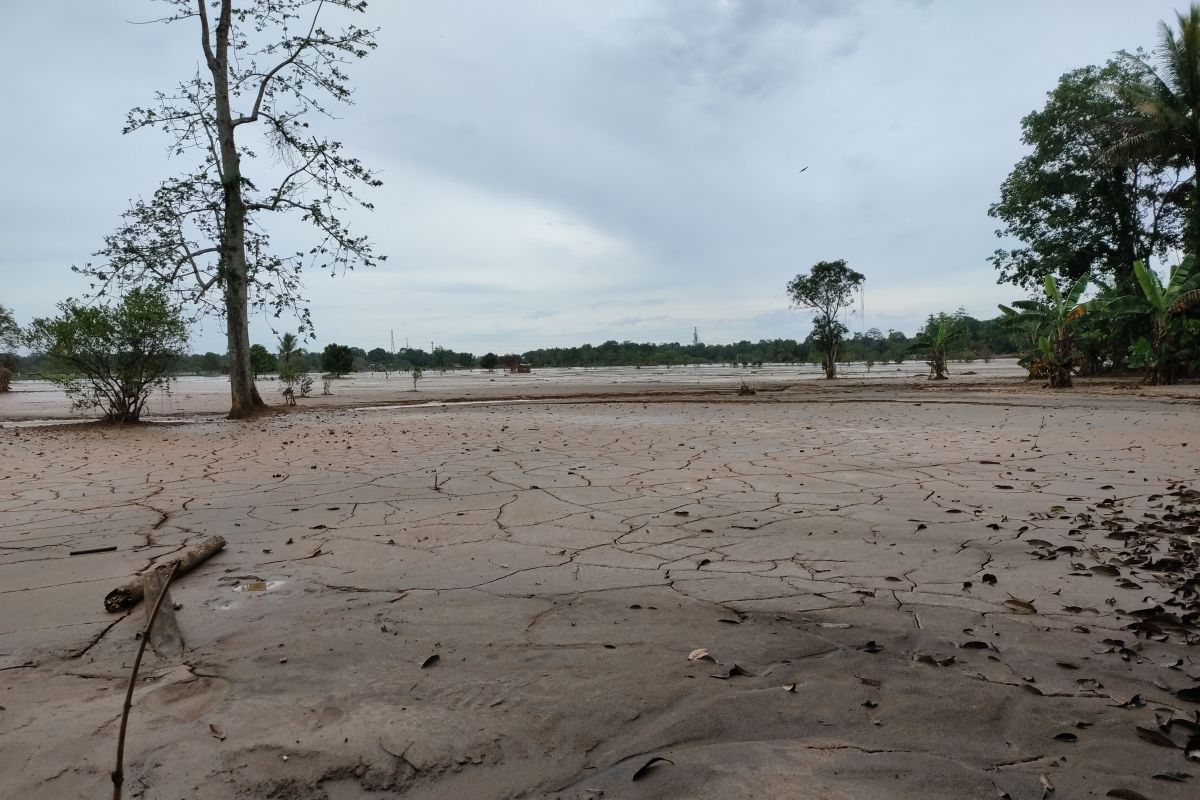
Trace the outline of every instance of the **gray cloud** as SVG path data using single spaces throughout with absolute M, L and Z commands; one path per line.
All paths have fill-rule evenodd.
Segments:
M 694 324 L 707 341 L 806 335 L 807 317 L 787 309 L 786 280 L 818 260 L 843 257 L 867 276 L 866 325 L 912 331 L 928 313 L 960 306 L 985 317 L 1015 293 L 1000 286 L 985 259 L 997 245 L 985 210 L 1020 154 L 1019 122 L 1069 68 L 1103 61 L 1114 50 L 1153 43 L 1156 23 L 1174 13 L 1171 1 L 1023 0 L 1000 4 L 890 0 L 617 0 L 605 3 L 457 0 L 429 3 L 375 1 L 367 17 L 380 27 L 380 50 L 352 68 L 358 103 L 325 126 L 383 174 L 374 212 L 350 215 L 390 258 L 380 270 L 331 278 L 319 272 L 305 278 L 320 340 L 385 346 L 390 333 L 477 352 L 622 339 L 687 340 Z M 151 193 L 159 178 L 187 165 L 166 159 L 163 140 L 150 133 L 121 137 L 123 112 L 196 69 L 195 33 L 187 26 L 129 25 L 155 16 L 155 4 L 143 0 L 63 1 L 16 5 L 0 35 L 0 69 L 19 77 L 0 86 L 0 100 L 18 121 L 0 128 L 8 191 L 0 195 L 0 299 L 24 320 L 51 312 L 54 301 L 87 288 L 67 269 L 96 249 L 130 198 Z M 221 348 L 220 321 L 210 320 L 196 334 L 197 349 Z M 260 320 L 254 338 L 266 341 L 271 330 Z M 295 229 L 283 226 L 278 243 L 291 243 Z

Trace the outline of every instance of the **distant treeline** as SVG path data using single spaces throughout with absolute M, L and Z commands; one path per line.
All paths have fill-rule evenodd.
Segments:
M 514 355 L 534 368 L 555 367 L 661 366 L 703 364 L 819 363 L 822 355 L 811 339 L 763 339 L 756 342 L 745 340 L 728 344 L 642 343 L 610 340 L 598 345 L 586 344 L 575 347 L 538 349 Z M 406 347 L 394 353 L 379 347 L 371 349 L 330 345 L 320 349 L 299 351 L 297 369 L 309 372 L 410 372 L 414 367 L 426 371 L 505 368 L 508 356 L 490 352 L 480 356 L 437 346 L 432 352 Z M 913 338 L 901 332 L 873 329 L 856 333 L 843 342 L 839 361 L 887 364 L 928 358 L 927 348 L 923 346 L 923 333 L 940 316 L 931 318 Z M 954 315 L 959 332 L 949 355 L 954 360 L 981 360 L 1017 352 L 1020 347 L 1019 334 L 995 320 L 977 320 L 961 313 Z M 219 375 L 229 372 L 225 353 L 208 352 L 181 356 L 174 365 L 176 374 Z M 257 343 L 251 350 L 256 374 L 269 376 L 278 370 L 278 360 L 273 348 Z M 20 359 L 19 372 L 32 377 L 42 371 L 43 359 L 38 353 Z

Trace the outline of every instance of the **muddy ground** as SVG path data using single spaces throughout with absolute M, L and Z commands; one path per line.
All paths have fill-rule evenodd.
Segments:
M 171 588 L 186 646 L 182 659 L 148 654 L 134 698 L 126 756 L 127 794 L 147 798 L 982 798 L 1101 797 L 1195 798 L 1200 763 L 1187 757 L 1199 700 L 1200 659 L 1180 548 L 1197 548 L 1193 490 L 1200 487 L 1200 405 L 1194 390 L 1147 396 L 1120 387 L 1051 394 L 1014 383 L 938 389 L 914 382 L 852 388 L 782 387 L 740 399 L 726 386 L 588 398 L 586 391 L 548 401 L 434 407 L 302 410 L 242 424 L 200 416 L 182 424 L 0 428 L 0 796 L 97 797 L 108 793 L 119 716 L 144 611 L 107 614 L 101 600 L 115 585 L 214 533 L 228 538 L 228 548 Z M 112 546 L 116 551 L 75 556 L 70 552 Z

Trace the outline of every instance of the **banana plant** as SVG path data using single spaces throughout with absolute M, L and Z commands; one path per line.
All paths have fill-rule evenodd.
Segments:
M 1071 327 L 1074 321 L 1086 314 L 1087 305 L 1079 302 L 1090 281 L 1090 274 L 1082 275 L 1064 292 L 1052 275 L 1047 274 L 1043 281 L 1046 299 L 1014 301 L 1012 306 L 998 305 L 1006 323 L 1020 326 L 1027 332 L 1032 349 L 1021 362 L 1030 372 L 1030 377 L 1045 377 L 1052 388 L 1070 388 L 1075 370 Z
M 1200 270 L 1196 270 L 1196 260 L 1192 254 L 1172 269 L 1166 283 L 1142 261 L 1134 262 L 1134 272 L 1141 294 L 1119 297 L 1104 306 L 1105 312 L 1117 315 L 1135 314 L 1147 316 L 1151 323 L 1151 337 L 1134 343 L 1133 351 L 1147 367 L 1147 382 L 1154 385 L 1174 383 L 1179 364 L 1178 336 L 1180 327 L 1178 323 L 1190 308 L 1200 307 Z
M 947 349 L 952 341 L 961 334 L 961 318 L 957 315 L 948 315 L 943 313 L 935 317 L 931 316 L 924 329 L 914 341 L 914 347 L 929 352 L 929 359 L 927 363 L 930 368 L 929 380 L 948 380 Z

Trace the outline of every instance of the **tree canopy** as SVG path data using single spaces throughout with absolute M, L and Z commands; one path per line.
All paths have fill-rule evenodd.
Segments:
M 26 334 L 30 346 L 44 352 L 57 370 L 48 377 L 63 386 L 75 408 L 103 410 L 106 420 L 116 422 L 137 422 L 154 388 L 165 384 L 177 357 L 182 353 L 187 341 L 187 327 L 181 313 L 160 290 L 134 288 L 116 303 L 84 305 L 70 299 L 59 304 L 60 316 L 53 318 L 38 318 L 31 323 Z
M 813 338 L 819 342 L 825 354 L 824 362 L 827 378 L 835 378 L 838 347 L 847 329 L 838 319 L 839 310 L 849 305 L 854 291 L 864 282 L 864 275 L 850 268 L 844 259 L 834 261 L 822 261 L 815 264 L 807 274 L 799 274 L 788 284 L 787 291 L 794 307 L 813 309 Z
M 1090 272 L 1109 276 L 1122 285 L 1131 286 L 1133 261 L 1163 255 L 1180 241 L 1180 210 L 1174 201 L 1180 180 L 1180 170 L 1162 155 L 1131 151 L 1114 153 L 1128 135 L 1129 93 L 1145 89 L 1141 73 L 1123 59 L 1113 59 L 1102 67 L 1088 66 L 1064 74 L 1043 107 L 1022 119 L 1022 141 L 1033 150 L 1018 162 L 1001 187 L 1001 199 L 990 207 L 988 214 L 1004 223 L 997 236 L 1018 241 L 1015 246 L 996 250 L 990 260 L 999 271 L 999 280 L 1036 290 L 1042 286 L 1047 272 L 1069 283 Z

